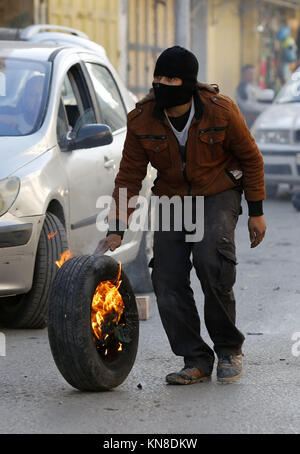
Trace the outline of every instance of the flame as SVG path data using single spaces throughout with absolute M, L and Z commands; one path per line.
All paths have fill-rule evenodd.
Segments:
M 95 335 L 98 340 L 101 340 L 102 332 L 102 325 L 108 322 L 113 323 L 117 327 L 124 310 L 124 303 L 121 295 L 118 290 L 122 281 L 120 280 L 121 272 L 121 263 L 119 263 L 119 270 L 117 278 L 114 282 L 108 281 L 104 281 L 99 284 L 94 294 L 92 302 L 91 321 L 92 328 Z M 103 341 L 107 341 L 109 334 L 105 334 Z M 119 342 L 118 351 L 122 351 L 122 346 Z M 104 355 L 108 355 L 108 349 L 106 349 Z
M 59 261 L 55 261 L 55 264 L 60 268 L 61 268 L 63 264 L 71 258 L 72 258 L 72 254 L 71 254 L 70 250 L 68 250 L 62 253 Z
M 52 232 L 48 234 L 48 238 L 49 240 L 55 237 L 57 233 L 58 232 Z

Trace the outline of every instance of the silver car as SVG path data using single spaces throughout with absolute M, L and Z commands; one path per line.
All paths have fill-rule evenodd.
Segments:
M 39 328 L 46 325 L 48 296 L 51 284 L 61 259 L 69 255 L 91 254 L 100 240 L 106 233 L 96 229 L 96 219 L 100 211 L 97 207 L 97 199 L 102 195 L 111 195 L 121 156 L 126 133 L 126 115 L 134 106 L 133 100 L 105 55 L 78 45 L 61 46 L 56 44 L 2 41 L 0 52 L 0 290 L 0 323 L 5 326 Z M 141 231 L 136 232 L 126 231 L 121 247 L 111 255 L 123 263 L 138 261 L 135 277 L 137 281 L 148 274 L 147 268 L 144 236 Z M 150 197 L 153 177 L 150 166 L 141 193 L 146 197 Z
M 288 184 L 292 188 L 300 185 L 300 67 L 292 75 L 290 80 L 284 85 L 276 97 L 274 101 L 257 119 L 252 128 L 252 132 L 263 155 L 265 166 L 265 177 L 268 197 L 275 197 L 279 184 L 283 183 Z

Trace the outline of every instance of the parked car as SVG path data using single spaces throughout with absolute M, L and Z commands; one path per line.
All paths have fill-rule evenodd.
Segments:
M 74 47 L 74 45 L 79 46 L 92 51 L 96 53 L 99 57 L 107 59 L 106 51 L 102 46 L 90 40 L 87 34 L 79 30 L 68 27 L 50 24 L 37 24 L 35 25 L 31 25 L 23 29 L 0 28 L 0 40 L 19 41 L 25 41 L 39 43 L 46 43 L 61 46 L 69 46 Z M 138 102 L 138 98 L 131 92 L 127 90 L 127 92 L 134 103 Z
M 99 196 L 112 194 L 116 174 L 118 170 L 125 138 L 127 113 L 134 108 L 134 102 L 106 55 L 104 49 L 83 47 L 80 41 L 85 38 L 67 35 L 63 39 L 71 41 L 66 45 L 56 38 L 56 43 L 15 41 L 2 41 L 0 49 L 0 288 L 0 323 L 7 327 L 40 328 L 46 326 L 48 296 L 57 268 L 55 262 L 59 261 L 63 252 L 69 250 L 72 255 L 91 254 L 105 233 L 97 231 L 96 220 L 100 210 L 95 206 Z M 124 263 L 138 263 L 133 267 L 135 279 L 148 291 L 150 283 L 147 263 L 145 233 L 126 231 L 121 247 L 110 255 Z M 143 184 L 142 195 L 150 197 L 153 177 L 150 166 Z
M 252 132 L 263 155 L 265 166 L 265 175 L 267 192 L 267 196 L 272 197 L 276 196 L 279 184 L 283 183 L 288 184 L 292 190 L 300 183 L 300 67 L 292 75 L 290 79 L 282 88 L 276 97 L 274 101 L 264 112 L 260 114 L 252 128 Z

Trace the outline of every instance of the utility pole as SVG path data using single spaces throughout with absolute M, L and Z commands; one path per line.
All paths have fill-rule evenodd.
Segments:
M 128 0 L 119 0 L 119 53 L 118 70 L 124 82 L 128 85 L 128 13 Z
M 176 44 L 186 48 L 190 48 L 191 41 L 190 22 L 190 0 L 175 0 L 175 15 L 176 19 L 175 40 Z
M 47 23 L 47 1 L 49 0 L 33 0 L 33 20 L 34 24 L 42 24 Z

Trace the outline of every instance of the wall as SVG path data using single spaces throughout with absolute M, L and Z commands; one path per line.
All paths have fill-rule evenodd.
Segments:
M 243 0 L 240 2 L 241 6 L 240 12 L 241 12 L 240 32 L 241 36 L 241 66 L 248 64 L 252 64 L 257 65 L 259 61 L 260 47 L 260 35 L 257 30 L 257 27 L 259 23 L 259 16 L 258 9 L 256 3 L 251 0 Z
M 175 0 L 166 0 L 162 1 L 154 0 L 48 0 L 48 19 L 49 23 L 68 26 L 82 30 L 93 40 L 104 46 L 108 56 L 114 65 L 120 72 L 122 77 L 132 91 L 139 96 L 143 96 L 151 87 L 154 64 L 157 57 L 163 49 L 174 44 L 175 40 Z
M 175 44 L 175 0 L 169 0 L 162 1 L 152 0 L 128 0 L 128 75 L 127 80 L 129 88 L 139 97 L 143 96 L 151 88 L 153 77 L 153 73 L 155 62 L 159 54 L 166 48 Z
M 50 0 L 48 3 L 48 21 L 52 24 L 68 26 L 79 29 L 86 33 L 94 41 L 104 46 L 109 57 L 115 67 L 118 67 L 119 57 L 119 36 L 118 31 L 119 9 L 119 0 Z
M 24 27 L 31 24 L 33 21 L 33 0 L 14 0 L 10 1 L 4 0 L 0 0 L 0 27 L 9 27 L 13 28 Z
M 240 74 L 241 46 L 240 33 L 239 0 L 215 0 L 209 2 L 207 30 L 207 81 L 210 83 L 216 83 L 220 85 L 221 92 L 230 96 L 233 96 L 239 82 Z

